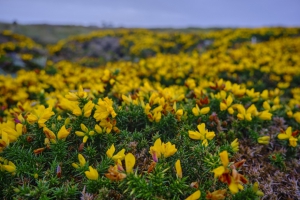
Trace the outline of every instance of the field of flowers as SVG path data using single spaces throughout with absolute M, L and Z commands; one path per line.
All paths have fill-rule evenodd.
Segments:
M 300 199 L 300 153 L 299 149 L 300 129 L 300 28 L 260 28 L 256 29 L 228 29 L 206 33 L 158 32 L 147 30 L 106 30 L 73 37 L 60 41 L 55 45 L 43 47 L 29 38 L 6 31 L 0 33 L 0 68 L 16 74 L 0 75 L 0 194 L 3 199 L 181 199 L 195 200 L 200 199 Z M 107 55 L 85 54 L 95 42 L 112 41 L 119 45 Z M 34 60 L 46 55 L 47 59 L 43 68 Z M 23 64 L 17 66 L 11 55 L 18 56 Z M 108 46 L 104 53 L 113 49 Z

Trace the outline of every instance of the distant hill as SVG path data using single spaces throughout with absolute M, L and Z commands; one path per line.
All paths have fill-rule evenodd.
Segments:
M 102 30 L 113 29 L 111 28 L 105 28 L 93 26 L 85 26 L 63 25 L 52 25 L 44 24 L 26 25 L 14 23 L 8 23 L 0 22 L 0 33 L 4 30 L 10 30 L 15 33 L 19 34 L 24 35 L 31 38 L 36 42 L 42 45 L 53 44 L 57 43 L 59 40 L 67 38 L 68 36 L 72 36 L 82 34 L 86 34 L 96 30 Z M 177 31 L 189 33 L 193 32 L 197 32 L 201 31 L 206 32 L 214 30 L 220 30 L 225 28 L 204 28 L 190 27 L 192 28 L 180 29 L 165 28 L 161 28 L 147 29 L 153 31 L 168 32 Z
M 93 26 L 87 27 L 81 26 L 59 25 L 50 25 L 46 24 L 32 25 L 12 24 L 4 23 L 0 22 L 0 33 L 4 30 L 10 30 L 15 33 L 24 35 L 33 39 L 34 41 L 43 45 L 50 44 L 54 44 L 58 42 L 59 40 L 67 38 L 68 36 L 82 34 L 90 33 L 91 31 L 100 30 L 100 28 L 98 27 Z

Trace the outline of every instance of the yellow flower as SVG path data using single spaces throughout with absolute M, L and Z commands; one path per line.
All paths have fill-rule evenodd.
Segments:
M 225 172 L 228 165 L 229 164 L 228 153 L 227 151 L 224 151 L 220 153 L 220 155 L 219 153 L 221 160 L 223 166 L 221 166 L 213 170 L 214 174 L 215 179 L 216 178 L 220 176 Z
M 268 102 L 269 101 L 264 101 L 263 106 L 264 109 L 266 110 L 270 110 L 271 108 Z
M 110 158 L 112 158 L 113 154 L 114 154 L 115 150 L 114 144 L 112 144 L 110 148 L 107 150 L 106 155 Z
M 235 181 L 233 177 L 230 177 L 231 180 L 229 186 L 229 190 L 230 190 L 232 194 L 234 194 L 238 193 L 239 190 L 243 190 L 244 189 L 243 185 L 242 185 L 239 183 Z
M 57 138 L 60 139 L 65 139 L 70 133 L 70 129 L 66 129 L 65 125 L 63 125 L 60 129 L 57 135 Z
M 103 133 L 103 131 L 101 127 L 97 124 L 96 123 L 94 130 L 95 128 L 95 130 L 98 134 Z
M 258 116 L 260 119 L 265 120 L 271 120 L 272 118 L 272 114 L 268 112 L 270 111 L 266 110 L 261 112 L 260 112 Z
M 239 143 L 237 137 L 231 144 L 232 149 L 234 152 L 238 152 L 239 150 Z
M 204 115 L 205 114 L 209 113 L 210 109 L 210 107 L 204 107 L 200 110 L 200 114 Z
M 126 105 L 130 105 L 133 101 L 130 94 L 129 96 L 128 94 L 128 97 L 123 94 L 122 95 L 122 99 L 125 103 Z
M 223 111 L 228 109 L 228 111 L 231 115 L 233 113 L 232 111 L 234 110 L 230 109 L 229 109 L 233 101 L 232 97 L 231 96 L 230 94 L 227 98 L 228 99 L 224 99 L 220 104 L 220 110 Z
M 36 179 L 38 178 L 38 174 L 36 172 L 34 175 L 35 180 Z
M 65 126 L 69 125 L 70 121 L 70 118 L 68 116 L 65 120 L 64 124 Z
M 251 90 L 246 90 L 246 94 L 250 97 L 253 98 L 252 102 L 253 102 L 257 101 L 259 96 L 259 92 L 255 92 L 253 87 Z
M 147 103 L 144 108 L 144 112 L 146 115 L 150 114 L 150 111 L 151 107 L 149 103 Z
M 84 91 L 82 85 L 80 85 L 77 92 L 75 93 L 68 92 L 70 93 L 64 96 L 66 97 L 66 98 L 71 101 L 76 101 L 80 98 L 87 98 L 88 94 L 87 96 L 87 92 Z
M 201 193 L 200 190 L 198 190 L 191 195 L 184 200 L 197 200 L 201 197 Z
M 9 145 L 9 143 L 15 142 L 18 138 L 18 137 L 22 135 L 23 129 L 23 125 L 19 123 L 17 124 L 16 124 L 12 121 L 7 121 L 6 123 L 0 124 L 0 136 L 1 134 L 1 128 L 2 130 L 2 139 L 0 140 L 0 144 L 2 144 L 0 147 L 5 147 Z
M 267 100 L 269 97 L 269 91 L 268 90 L 264 90 L 261 94 L 260 96 L 264 99 Z
M 177 120 L 180 120 L 183 114 L 183 109 L 180 109 L 176 111 L 175 116 L 176 116 Z
M 247 111 L 246 111 L 243 105 L 239 104 L 238 103 L 235 107 L 237 108 L 238 112 L 239 112 L 237 116 L 239 120 L 244 120 L 251 121 L 252 119 L 251 114 L 248 110 L 247 108 Z
M 119 160 L 123 160 L 125 157 L 125 149 L 123 149 L 120 151 L 111 158 L 115 161 Z
M 78 158 L 80 166 L 82 167 L 86 164 L 86 160 L 85 159 L 82 155 L 83 154 L 78 154 Z
M 300 123 L 300 112 L 296 112 L 293 116 L 295 120 L 299 123 Z
M 206 114 L 210 111 L 210 107 L 204 107 L 201 109 L 200 110 L 198 106 L 196 103 L 196 107 L 193 108 L 192 111 L 195 116 L 199 116 L 197 115 L 201 114 L 203 115 Z
M 118 154 L 113 155 L 115 151 L 115 148 L 113 143 L 111 147 L 110 148 L 110 149 L 107 150 L 106 154 L 109 158 L 113 159 L 116 163 L 118 160 L 123 160 L 125 157 L 125 149 L 123 149 L 117 153 Z
M 82 114 L 82 112 L 79 106 L 77 101 L 75 102 L 67 100 L 69 99 L 62 98 L 59 103 L 59 107 L 64 110 L 68 110 L 72 111 L 72 115 L 73 114 L 76 116 L 81 116 Z
M 112 121 L 108 118 L 106 119 L 102 119 L 100 122 L 100 126 L 103 127 L 103 132 L 104 130 L 107 134 L 111 132 L 113 128 L 114 124 L 115 126 L 116 120 L 112 120 Z
M 16 171 L 16 167 L 14 163 L 10 161 L 9 160 L 8 164 L 7 164 L 2 165 L 2 168 L 6 171 L 10 173 L 12 173 L 12 175 L 14 175 Z
M 78 167 L 80 166 L 76 163 L 72 163 L 72 166 L 76 169 L 80 168 Z
M 297 146 L 297 143 L 298 139 L 294 137 L 293 133 L 292 132 L 292 127 L 288 127 L 286 131 L 284 132 L 286 133 L 281 133 L 278 135 L 278 139 L 283 140 L 289 139 L 290 146 L 295 147 Z
M 206 140 L 211 140 L 215 137 L 215 133 L 214 132 L 210 132 L 206 129 L 205 128 L 205 123 L 203 123 L 197 126 L 197 127 L 199 131 L 188 131 L 189 133 L 189 137 L 192 139 L 198 140 L 202 140 L 203 142 L 201 143 L 205 146 L 208 146 L 208 141 Z
M 261 144 L 269 144 L 270 140 L 270 136 L 263 136 L 258 138 L 258 143 Z
M 175 164 L 176 173 L 178 178 L 182 178 L 182 170 L 180 160 L 177 160 Z
M 173 105 L 173 109 L 175 113 L 176 118 L 179 122 L 180 121 L 183 114 L 183 109 L 181 109 L 177 110 L 177 108 L 176 101 Z
M 82 154 L 78 154 L 79 166 L 78 163 L 72 163 L 72 166 L 77 169 L 80 167 L 84 167 L 86 163 L 86 161 L 84 157 L 83 158 Z
M 160 158 L 162 154 L 165 158 L 166 158 L 171 156 L 175 154 L 177 151 L 176 147 L 169 142 L 165 143 L 162 143 L 160 138 L 158 138 L 154 143 L 154 145 L 150 147 L 150 151 L 149 152 L 152 156 L 153 160 L 156 162 L 158 162 L 158 158 Z
M 252 117 L 253 116 L 258 116 L 258 114 L 259 114 L 255 105 L 253 103 L 249 108 L 248 106 L 247 113 L 250 113 Z
M 235 84 L 233 84 L 231 90 L 231 91 L 235 96 L 239 96 L 240 97 L 244 95 L 246 91 L 246 89 L 245 88 L 241 88 L 241 85 Z
M 40 105 L 42 106 L 38 106 L 33 112 L 28 115 L 27 120 L 30 124 L 37 122 L 38 122 L 40 128 L 45 126 L 45 122 L 53 115 L 54 115 L 54 112 L 52 111 L 52 107 L 45 108 L 44 105 Z
M 58 121 L 62 120 L 62 117 L 59 115 L 57 118 Z
M 154 113 L 153 117 L 155 122 L 159 122 L 161 119 L 161 112 L 154 112 Z
M 53 143 L 56 143 L 56 135 L 49 129 L 45 126 L 43 129 L 43 131 L 46 136 L 49 140 L 50 141 Z
M 286 112 L 286 113 L 289 118 L 293 117 L 293 112 L 290 110 Z
M 2 152 L 4 148 L 5 147 L 9 146 L 10 142 L 9 137 L 8 139 L 8 134 L 6 132 L 2 132 L 2 138 L 0 140 L 0 152 Z
M 33 57 L 33 55 L 29 54 L 22 54 L 21 57 L 23 60 L 31 60 Z
M 221 161 L 224 167 L 227 167 L 229 163 L 228 154 L 228 152 L 226 151 L 224 151 L 219 154 L 221 159 Z
M 95 106 L 96 108 L 95 115 L 94 113 L 94 118 L 98 121 L 100 121 L 107 118 L 110 114 L 113 118 L 115 118 L 117 114 L 115 112 L 112 106 L 113 105 L 113 101 L 107 97 L 102 100 L 103 99 L 99 99 L 97 105 Z
M 99 175 L 97 171 L 97 170 L 90 166 L 89 167 L 89 171 L 85 171 L 85 175 L 86 175 L 88 179 L 93 180 L 97 180 Z
M 289 140 L 290 146 L 296 147 L 297 145 L 297 143 L 298 139 L 293 137 L 290 137 Z
M 161 150 L 161 155 L 162 153 L 165 158 L 169 157 L 173 155 L 177 152 L 177 150 L 174 144 L 173 145 L 169 142 L 165 143 L 162 143 Z
M 136 161 L 134 155 L 132 153 L 128 153 L 127 155 L 126 153 L 125 159 L 125 163 L 126 171 L 127 173 L 131 173 L 133 172 L 133 168 L 135 164 Z
M 154 143 L 154 145 L 150 147 L 150 151 L 149 152 L 152 156 L 153 160 L 156 162 L 158 162 L 158 158 L 162 157 L 161 156 L 161 149 L 162 143 L 160 138 L 158 138 Z
M 90 102 L 89 100 L 87 104 L 85 104 L 84 108 L 83 106 L 83 111 L 84 117 L 89 117 L 90 116 L 92 111 L 94 107 L 94 103 L 90 100 Z
M 88 136 L 92 136 L 94 135 L 94 131 L 89 131 L 89 130 L 82 122 L 80 125 L 82 131 L 75 131 L 75 134 L 80 137 L 83 137 L 83 143 L 86 143 L 88 138 L 90 137 Z
M 264 196 L 264 193 L 260 190 L 259 190 L 258 186 L 259 186 L 258 182 L 255 182 L 253 185 L 253 189 L 252 187 L 253 191 L 257 194 L 256 195 L 260 196 Z

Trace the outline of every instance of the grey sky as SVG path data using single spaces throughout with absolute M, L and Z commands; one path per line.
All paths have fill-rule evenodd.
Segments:
M 235 27 L 239 26 L 248 27 L 271 26 L 300 26 L 300 0 L 222 0 L 153 0 L 149 1 L 137 0 L 48 0 L 0 0 L 0 21 L 9 22 L 15 20 L 19 23 L 34 24 L 38 23 L 61 24 L 96 25 L 100 25 L 104 22 L 113 24 L 114 26 L 135 27 L 188 27 L 195 26 L 200 27 L 225 26 Z

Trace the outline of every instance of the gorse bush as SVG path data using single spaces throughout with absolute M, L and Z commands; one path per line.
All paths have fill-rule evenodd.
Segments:
M 300 178 L 299 154 L 300 92 L 299 86 L 300 70 L 300 46 L 299 29 L 293 28 L 251 29 L 226 30 L 201 34 L 175 33 L 170 39 L 166 33 L 155 33 L 145 30 L 127 30 L 102 32 L 96 32 L 86 36 L 73 37 L 50 48 L 50 52 L 57 55 L 65 48 L 72 48 L 75 41 L 79 43 L 98 37 L 112 36 L 121 38 L 121 42 L 130 54 L 139 57 L 138 61 L 123 61 L 109 62 L 98 67 L 90 68 L 84 67 L 78 62 L 63 60 L 56 62 L 48 60 L 46 68 L 31 71 L 19 70 L 15 78 L 8 76 L 0 75 L 0 100 L 1 106 L 0 117 L 0 196 L 6 199 L 198 199 L 250 199 L 299 198 L 299 188 L 296 181 Z M 213 41 L 206 49 L 197 49 L 203 38 Z M 143 58 L 142 54 L 149 48 L 156 52 L 153 57 Z M 7 55 L 7 43 L 0 51 L 0 57 Z M 260 43 L 251 43 L 250 38 L 255 36 Z M 94 59 L 86 57 L 85 61 L 98 62 Z M 14 37 L 11 32 L 3 35 Z M 145 40 L 141 37 L 145 33 Z

